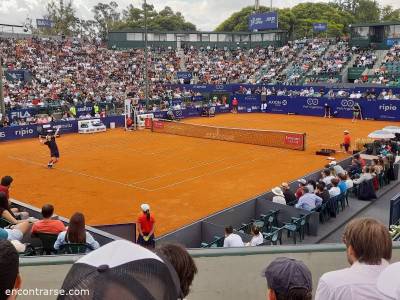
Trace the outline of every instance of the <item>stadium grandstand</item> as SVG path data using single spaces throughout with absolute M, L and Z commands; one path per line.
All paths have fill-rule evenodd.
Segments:
M 39 16 L 35 23 L 25 16 L 11 17 L 12 0 L 0 6 L 0 54 L 0 300 L 27 299 L 204 299 L 389 300 L 400 299 L 400 155 L 400 8 L 370 0 L 327 3 L 301 3 L 289 8 L 264 7 L 258 0 L 241 9 L 233 4 L 230 17 L 224 21 L 216 10 L 229 9 L 224 1 L 206 2 L 198 12 L 204 23 L 189 23 L 200 19 L 187 11 L 174 12 L 179 6 L 160 8 L 166 1 L 120 7 L 124 1 L 79 6 L 80 1 L 60 1 L 31 2 L 32 14 Z M 197 11 L 196 3 L 189 1 L 186 7 Z

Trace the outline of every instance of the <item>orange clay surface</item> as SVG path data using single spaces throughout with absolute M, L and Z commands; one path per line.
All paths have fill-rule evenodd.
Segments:
M 121 129 L 110 130 L 106 133 L 87 135 L 69 134 L 58 139 L 61 160 L 52 171 L 46 168 L 50 150 L 34 139 L 10 142 L 0 144 L 0 175 L 10 175 L 14 177 L 11 193 L 11 197 L 38 207 L 46 203 L 55 204 L 57 214 L 68 217 L 78 210 L 85 214 L 87 224 L 92 225 L 134 222 L 138 216 L 140 203 L 149 203 L 156 218 L 156 235 L 161 235 L 264 192 L 284 181 L 290 181 L 324 166 L 327 162 L 326 157 L 315 155 L 315 151 L 322 148 L 338 148 L 343 138 L 343 130 L 349 129 L 353 139 L 366 137 L 369 132 L 394 123 L 367 121 L 352 123 L 351 120 L 265 114 L 225 114 L 212 118 L 201 118 L 189 119 L 184 122 L 230 127 L 284 130 L 307 133 L 306 151 L 299 151 L 155 133 L 145 130 L 134 132 L 125 132 Z M 336 154 L 336 159 L 344 159 L 346 154 Z

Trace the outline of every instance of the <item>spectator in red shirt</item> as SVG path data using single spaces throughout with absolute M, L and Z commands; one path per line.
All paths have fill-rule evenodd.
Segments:
M 366 163 L 364 159 L 362 158 L 361 157 L 359 153 L 358 153 L 354 155 L 354 159 L 361 165 L 361 168 L 364 168 L 366 165 Z
M 147 204 L 142 204 L 141 207 L 142 212 L 138 218 L 137 222 L 138 226 L 139 235 L 137 240 L 137 244 L 147 248 L 155 248 L 154 233 L 155 226 L 154 225 L 155 221 L 154 217 L 150 213 L 150 206 Z
M 238 113 L 238 101 L 236 97 L 234 97 L 232 101 L 232 113 Z
M 54 208 L 52 204 L 47 204 L 42 207 L 42 212 L 43 219 L 39 221 L 35 222 L 32 228 L 32 234 L 39 233 L 44 233 L 57 234 L 57 235 L 61 232 L 66 230 L 65 225 L 59 220 L 57 220 L 51 219 L 53 215 L 54 212 Z
M 344 135 L 343 144 L 340 146 L 344 147 L 345 150 L 348 154 L 349 152 L 349 150 L 351 146 L 351 137 L 348 130 L 346 130 L 344 131 Z
M 303 190 L 306 185 L 307 185 L 307 181 L 304 179 L 299 179 L 298 182 L 299 182 L 299 186 L 297 190 L 296 191 L 295 195 L 298 200 L 300 197 L 304 195 L 304 190 Z

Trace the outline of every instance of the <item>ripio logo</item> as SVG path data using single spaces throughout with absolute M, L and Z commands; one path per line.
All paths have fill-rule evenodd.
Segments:
M 0 132 L 0 139 L 3 138 L 7 137 L 6 136 L 5 132 Z
M 30 135 L 34 133 L 34 130 L 27 127 L 26 128 L 22 128 L 19 130 L 15 131 L 15 135 L 18 136 L 24 137 L 26 135 Z
M 384 112 L 391 111 L 395 111 L 397 110 L 397 106 L 390 104 L 388 105 L 381 105 L 379 106 L 379 110 L 386 111 Z

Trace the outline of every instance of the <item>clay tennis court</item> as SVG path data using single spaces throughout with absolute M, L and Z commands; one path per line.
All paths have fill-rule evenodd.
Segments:
M 49 153 L 48 148 L 39 144 L 38 140 L 25 140 L 0 144 L 1 174 L 15 177 L 10 196 L 16 199 L 40 207 L 47 202 L 55 205 L 57 214 L 67 217 L 79 210 L 85 214 L 87 224 L 94 225 L 132 222 L 136 220 L 141 202 L 149 203 L 156 217 L 158 236 L 261 193 L 285 181 L 289 181 L 320 168 L 327 163 L 326 157 L 314 155 L 319 148 L 337 148 L 343 137 L 343 130 L 349 129 L 354 142 L 357 137 L 366 137 L 369 132 L 394 124 L 390 122 L 366 121 L 352 123 L 351 120 L 265 114 L 224 114 L 211 118 L 197 118 L 184 121 L 193 124 L 206 124 L 229 127 L 280 130 L 306 132 L 306 151 L 300 151 L 155 133 L 146 130 L 127 132 L 121 129 L 110 130 L 106 133 L 90 135 L 64 135 L 58 141 L 61 157 L 60 163 L 52 170 L 46 169 Z M 336 155 L 336 159 L 344 159 L 345 153 Z

